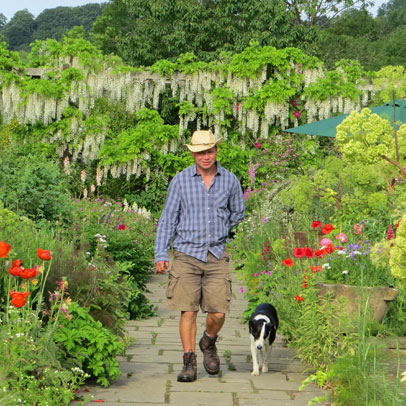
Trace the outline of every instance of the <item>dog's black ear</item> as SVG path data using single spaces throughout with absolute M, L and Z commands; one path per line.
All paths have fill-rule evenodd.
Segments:
M 251 333 L 252 335 L 253 331 L 253 324 L 251 320 L 249 322 L 249 333 Z

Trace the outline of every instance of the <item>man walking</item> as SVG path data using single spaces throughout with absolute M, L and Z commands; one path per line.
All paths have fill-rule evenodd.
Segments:
M 184 353 L 183 358 L 183 367 L 177 378 L 178 382 L 192 382 L 196 380 L 197 372 L 195 346 L 197 327 L 196 322 L 199 306 L 206 314 L 206 328 L 198 344 L 203 354 L 203 364 L 208 374 L 218 374 L 220 365 L 216 345 L 217 335 L 224 323 L 225 315 L 228 311 L 231 298 L 231 280 L 229 272 L 229 256 L 225 249 L 225 240 L 230 230 L 238 225 L 244 217 L 245 209 L 241 186 L 236 176 L 225 169 L 216 161 L 218 142 L 210 130 L 194 132 L 190 144 L 185 144 L 194 157 L 195 164 L 178 173 L 170 183 L 164 209 L 160 218 L 154 247 L 155 254 L 156 274 L 164 274 L 169 267 L 168 250 L 173 238 L 174 259 L 169 275 L 166 291 L 168 308 L 181 311 L 179 330 Z

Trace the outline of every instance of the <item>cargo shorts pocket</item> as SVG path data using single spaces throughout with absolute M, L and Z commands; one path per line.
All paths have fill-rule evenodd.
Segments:
M 167 299 L 169 299 L 173 298 L 176 286 L 178 282 L 178 278 L 171 276 L 170 275 L 166 288 L 166 295 Z
M 226 297 L 227 301 L 231 301 L 232 297 L 232 281 L 230 277 L 226 277 L 228 278 L 225 278 L 225 287 Z

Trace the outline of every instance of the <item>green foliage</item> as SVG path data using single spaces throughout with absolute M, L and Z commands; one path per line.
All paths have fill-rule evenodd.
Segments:
M 99 155 L 103 164 L 123 163 L 128 162 L 140 157 L 141 153 L 152 150 L 171 140 L 178 138 L 178 130 L 176 126 L 165 125 L 158 112 L 145 108 L 137 112 L 138 125 L 134 128 L 126 130 L 119 134 L 116 138 L 106 141 L 99 153 Z
M 350 353 L 342 356 L 332 363 L 329 373 L 330 381 L 335 389 L 333 392 L 333 399 L 335 404 L 352 406 L 377 404 L 386 405 L 396 404 L 401 405 L 405 405 L 405 399 L 401 392 L 400 382 L 398 376 L 394 379 L 388 379 L 390 372 L 386 366 L 389 358 L 383 347 L 378 340 L 367 340 L 364 336 L 360 335 L 355 352 Z
M 297 91 L 298 90 L 284 83 L 280 82 L 266 83 L 260 90 L 247 99 L 244 106 L 248 109 L 256 110 L 261 113 L 263 113 L 265 105 L 268 101 L 272 101 L 276 103 L 281 103 L 291 98 L 296 94 Z
M 6 240 L 14 234 L 16 230 L 24 230 L 24 234 L 25 233 L 31 234 L 35 232 L 35 223 L 27 217 L 23 216 L 19 217 L 17 214 L 10 210 L 4 208 L 3 204 L 0 200 L 0 226 L 2 238 Z
M 385 66 L 378 71 L 375 75 L 373 82 L 379 89 L 383 89 L 379 93 L 379 99 L 385 102 L 392 101 L 394 92 L 395 92 L 396 98 L 404 98 L 406 95 L 406 86 L 405 84 L 406 74 L 405 70 L 403 66 Z
M 80 305 L 88 309 L 91 316 L 117 335 L 124 336 L 124 324 L 129 317 L 128 310 L 128 304 L 133 293 L 131 283 L 122 274 L 121 269 L 101 246 L 91 249 L 91 245 L 79 224 L 75 223 L 69 230 L 69 236 L 64 235 L 56 235 L 56 242 L 52 250 L 53 258 L 51 265 L 50 274 L 47 280 L 47 291 L 53 291 L 59 282 L 64 279 L 69 283 L 68 288 L 71 299 Z
M 160 74 L 162 76 L 167 75 L 171 75 L 177 70 L 178 66 L 176 63 L 168 60 L 159 60 L 152 65 L 149 70 L 151 73 L 156 72 Z
M 19 11 L 17 11 L 7 24 L 2 28 L 1 33 L 7 42 L 10 49 L 14 51 L 23 50 L 29 51 L 29 45 L 33 38 L 33 34 L 35 30 L 35 25 L 34 16 L 26 9 Z
M 228 88 L 218 87 L 213 90 L 212 94 L 213 100 L 213 113 L 217 115 L 220 111 L 224 111 L 225 114 L 230 114 L 232 113 L 231 108 L 231 106 L 233 98 L 233 94 Z
M 9 150 L 3 151 L 0 155 L 0 198 L 6 207 L 18 214 L 26 216 L 37 221 L 41 220 L 54 221 L 60 219 L 66 221 L 70 221 L 70 202 L 71 198 L 67 191 L 66 179 L 60 173 L 58 166 L 40 154 L 29 153 L 25 155 L 23 149 L 14 148 Z
M 1 326 L 0 331 L 0 364 L 1 368 L 0 387 L 0 402 L 4 405 L 26 404 L 42 406 L 53 404 L 68 405 L 75 397 L 74 393 L 84 381 L 83 375 L 70 369 L 64 369 L 56 359 L 55 355 L 56 349 L 54 343 L 50 344 L 44 337 L 38 337 L 34 335 L 14 332 L 10 334 L 8 328 Z
M 186 100 L 180 104 L 179 105 L 179 116 L 186 115 L 194 114 L 200 110 L 190 102 Z
M 75 27 L 81 26 L 83 31 L 83 37 L 88 34 L 94 21 L 101 15 L 104 6 L 101 4 L 85 4 L 87 5 L 76 7 L 62 7 L 48 8 L 42 11 L 35 19 L 35 23 L 36 27 L 32 37 L 37 40 L 45 40 L 50 38 L 60 40 L 67 30 L 69 30 Z
M 363 109 L 361 113 L 353 112 L 338 126 L 336 139 L 338 147 L 343 154 L 343 159 L 352 163 L 357 161 L 366 164 L 373 164 L 382 161 L 382 155 L 392 156 L 394 152 L 394 141 L 392 136 L 393 130 L 388 121 L 383 119 L 376 114 L 371 114 L 370 109 Z
M 5 42 L 0 42 L 0 70 L 4 75 L 4 72 L 11 72 L 14 68 L 22 69 L 23 65 L 21 61 L 17 52 L 9 51 L 7 47 L 7 43 Z
M 393 182 L 405 165 L 402 152 L 399 165 L 396 164 L 396 152 L 392 129 L 388 121 L 375 114 L 370 114 L 370 109 L 363 109 L 361 113 L 353 112 L 338 127 L 336 142 L 337 151 L 342 155 L 342 159 L 331 157 L 318 169 L 309 170 L 305 176 L 300 179 L 292 179 L 292 183 L 281 195 L 284 204 L 293 206 L 297 211 L 313 216 L 312 212 L 320 203 L 327 208 L 335 221 L 340 224 L 355 224 L 368 217 L 386 227 L 390 221 L 388 210 L 402 205 L 405 182 Z M 406 126 L 401 126 L 398 131 L 399 151 L 403 151 L 405 147 L 405 135 Z
M 257 42 L 251 42 L 249 47 L 246 48 L 239 53 L 233 56 L 228 69 L 237 76 L 254 78 L 266 66 L 270 64 L 279 72 L 283 75 L 295 74 L 295 71 L 291 65 L 300 64 L 302 68 L 315 68 L 319 66 L 319 60 L 316 58 L 308 56 L 299 49 L 295 48 L 291 48 L 277 49 L 271 46 L 262 46 Z
M 241 149 L 237 142 L 237 138 L 229 135 L 229 139 L 221 144 L 218 148 L 218 159 L 222 166 L 223 166 L 235 174 L 242 184 L 246 184 L 248 175 L 247 168 L 249 161 L 249 151 Z
M 3 375 L 0 376 L 0 385 L 1 389 L 0 398 L 3 404 L 12 405 L 19 403 L 42 405 L 55 404 L 68 405 L 74 396 L 73 391 L 83 384 L 86 374 L 72 363 L 65 369 L 58 360 L 58 349 L 54 340 L 54 333 L 59 323 L 60 319 L 70 317 L 68 308 L 70 304 L 65 291 L 65 281 L 61 281 L 58 287 L 49 295 L 53 299 L 45 302 L 44 291 L 50 269 L 49 262 L 53 258 L 41 258 L 44 262 L 40 265 L 40 260 L 37 256 L 37 246 L 51 248 L 52 242 L 45 245 L 41 234 L 28 229 L 18 229 L 7 240 L 11 247 L 7 260 L 19 260 L 21 268 L 16 268 L 13 261 L 14 270 L 35 271 L 28 279 L 22 275 L 10 275 L 8 271 L 11 262 L 1 259 L 0 265 L 1 285 L 7 285 L 7 292 L 0 299 L 2 306 L 0 333 L 0 364 Z M 25 295 L 19 299 L 13 295 Z
M 196 55 L 200 60 L 207 61 L 213 60 L 223 52 L 240 52 L 254 40 L 262 46 L 275 46 L 279 48 L 294 46 L 308 50 L 314 40 L 314 30 L 295 26 L 296 19 L 293 14 L 286 10 L 286 4 L 282 2 L 263 2 L 259 0 L 227 0 L 203 2 L 192 1 L 188 2 L 178 0 L 169 4 L 164 1 L 136 0 L 129 4 L 122 0 L 114 0 L 108 4 L 93 26 L 93 38 L 106 54 L 115 53 L 128 63 L 136 66 L 143 65 L 151 65 L 163 58 L 174 62 L 181 54 Z M 174 66 L 162 64 L 155 68 L 167 73 Z
M 360 96 L 360 91 L 356 86 L 365 75 L 365 72 L 358 61 L 351 61 L 342 59 L 336 63 L 336 70 L 326 72 L 325 77 L 318 78 L 316 82 L 308 84 L 310 85 L 304 89 L 304 94 L 308 97 L 317 100 L 324 100 L 338 96 L 347 97 L 351 98 L 355 100 Z
M 97 378 L 97 382 L 104 386 L 109 386 L 109 379 L 115 380 L 119 378 L 120 374 L 119 365 L 116 356 L 124 353 L 124 346 L 118 342 L 117 338 L 105 328 L 104 328 L 100 322 L 94 320 L 89 314 L 88 310 L 79 306 L 79 305 L 73 301 L 68 310 L 72 316 L 71 320 L 65 318 L 60 320 L 61 327 L 55 332 L 54 339 L 64 351 L 64 357 L 59 357 L 62 363 L 66 362 L 71 363 L 70 359 L 73 358 L 83 370 L 92 376 Z
M 406 285 L 405 280 L 406 282 L 406 215 L 404 215 L 401 220 L 397 232 L 390 254 L 389 262 L 391 269 L 392 274 L 399 282 L 402 286 Z
M 124 312 L 128 312 L 129 317 L 133 319 L 140 319 L 152 315 L 152 305 L 145 296 L 146 284 L 151 274 L 155 228 L 154 222 L 147 217 L 138 212 L 138 209 L 128 206 L 127 202 L 100 199 L 90 200 L 75 201 L 75 222 L 79 228 L 74 231 L 77 239 L 82 235 L 89 244 L 87 258 L 91 260 L 92 267 L 84 267 L 83 273 L 77 281 L 82 285 L 74 289 L 82 291 L 81 295 L 88 298 L 83 304 L 90 307 L 93 314 L 98 314 L 98 319 L 106 319 L 112 327 L 122 325 L 119 319 L 125 317 Z M 75 262 L 64 257 L 61 261 L 70 263 Z M 93 294 L 94 298 L 86 296 Z M 104 263 L 100 260 L 105 257 Z M 85 282 L 87 276 L 89 281 Z

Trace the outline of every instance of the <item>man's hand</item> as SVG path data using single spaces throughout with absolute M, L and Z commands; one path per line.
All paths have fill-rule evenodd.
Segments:
M 167 261 L 160 261 L 155 264 L 156 266 L 155 274 L 165 274 L 167 269 L 169 268 L 169 262 Z

